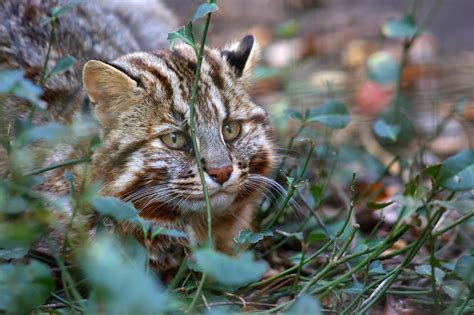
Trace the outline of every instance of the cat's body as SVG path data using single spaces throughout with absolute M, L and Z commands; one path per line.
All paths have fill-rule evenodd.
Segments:
M 165 34 L 176 27 L 176 22 L 174 17 L 161 1 L 133 0 L 103 0 L 99 1 L 84 1 L 79 5 L 74 5 L 59 18 L 56 24 L 55 39 L 51 49 L 48 66 L 50 70 L 63 56 L 70 55 L 77 59 L 73 68 L 48 80 L 42 99 L 47 102 L 48 112 L 39 112 L 35 115 L 36 121 L 70 121 L 80 111 L 84 96 L 81 79 L 82 66 L 88 59 L 112 60 L 125 54 L 143 50 L 163 49 L 167 47 Z M 39 82 L 44 60 L 47 50 L 51 26 L 41 22 L 50 15 L 50 10 L 57 6 L 69 4 L 68 0 L 5 0 L 0 2 L 0 69 L 21 68 L 24 72 L 26 77 L 34 82 Z M 29 112 L 29 104 L 20 104 L 20 106 L 9 106 L 8 118 L 22 117 Z
M 133 203 L 142 217 L 153 222 L 158 226 L 185 232 L 200 244 L 207 238 L 207 222 L 203 192 L 189 134 L 189 103 L 197 58 L 190 47 L 181 45 L 170 51 L 164 50 L 145 53 L 131 53 L 118 58 L 119 50 L 107 51 L 115 45 L 103 44 L 98 38 L 88 51 L 77 52 L 70 47 L 58 51 L 56 59 L 62 54 L 70 54 L 78 58 L 80 68 L 86 59 L 98 58 L 97 45 L 102 45 L 100 59 L 87 62 L 83 68 L 82 78 L 88 98 L 103 129 L 102 145 L 94 154 L 92 164 L 92 178 L 103 183 L 102 194 L 117 197 Z M 256 45 L 252 36 L 248 36 L 224 50 L 205 49 L 200 82 L 196 100 L 196 134 L 212 208 L 212 226 L 214 242 L 219 250 L 230 252 L 233 246 L 233 239 L 241 230 L 250 228 L 253 214 L 253 202 L 268 182 L 267 176 L 275 163 L 271 126 L 264 110 L 253 103 L 247 93 L 251 68 L 256 59 Z M 47 114 L 54 119 L 69 121 L 80 112 L 83 90 L 77 87 L 80 76 L 76 68 L 45 87 L 50 96 Z M 155 265 L 161 269 L 176 266 L 184 253 L 187 240 L 165 236 L 144 240 L 142 231 L 132 225 L 125 224 L 120 227 L 122 232 L 133 234 L 145 244 Z M 14 57 L 5 53 L 5 25 L 0 31 L 0 68 L 22 67 L 27 73 L 32 66 L 21 53 L 29 47 L 18 46 Z M 55 89 L 58 85 L 72 92 L 77 89 L 74 105 L 68 105 L 57 99 Z M 36 68 L 44 55 L 47 40 L 44 30 L 39 34 L 32 33 L 32 39 L 39 38 L 40 42 L 34 64 Z M 86 43 L 95 36 L 94 29 L 83 25 L 83 39 Z M 57 40 L 67 40 L 73 30 L 66 27 Z M 83 10 L 79 8 L 68 15 L 72 21 Z M 15 0 L 1 6 L 22 7 Z M 132 46 L 123 47 L 124 54 L 134 50 Z M 110 16 L 118 15 L 106 5 Z M 16 45 L 14 41 L 9 41 L 9 49 Z M 23 115 L 12 110 L 11 115 Z M 6 28 L 8 35 L 14 27 Z M 28 28 L 35 28 L 32 21 Z M 166 31 L 159 38 L 166 38 Z M 68 23 L 65 18 L 60 23 Z M 104 31 L 111 32 L 102 26 Z

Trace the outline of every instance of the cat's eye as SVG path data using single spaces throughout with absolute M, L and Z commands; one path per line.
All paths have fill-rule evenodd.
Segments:
M 187 144 L 188 143 L 187 138 L 185 134 L 180 132 L 172 132 L 162 136 L 161 139 L 168 147 L 175 149 L 180 149 L 184 148 Z
M 240 134 L 241 129 L 241 125 L 239 122 L 233 121 L 235 122 L 228 122 L 224 123 L 222 130 L 222 133 L 225 141 L 231 141 L 237 138 Z

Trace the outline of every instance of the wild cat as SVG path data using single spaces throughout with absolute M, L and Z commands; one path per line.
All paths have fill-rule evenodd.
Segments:
M 205 242 L 207 235 L 206 206 L 189 134 L 189 103 L 196 65 L 196 57 L 192 48 L 180 44 L 171 51 L 167 49 L 155 50 L 163 44 L 168 31 L 174 27 L 172 15 L 162 3 L 145 1 L 129 2 L 129 7 L 121 1 L 106 1 L 99 4 L 88 2 L 74 6 L 58 23 L 51 64 L 65 54 L 73 55 L 79 61 L 73 69 L 48 81 L 43 98 L 47 103 L 47 110 L 36 118 L 37 123 L 55 120 L 69 122 L 90 107 L 102 129 L 102 144 L 94 153 L 91 165 L 91 178 L 103 182 L 101 194 L 117 197 L 134 205 L 140 216 L 158 226 L 190 233 L 198 243 Z M 239 231 L 251 227 L 255 201 L 269 181 L 268 177 L 276 161 L 272 128 L 267 113 L 252 101 L 248 92 L 251 85 L 251 71 L 258 58 L 258 45 L 250 35 L 222 49 L 205 48 L 196 103 L 196 134 L 212 208 L 213 240 L 218 250 L 231 253 L 234 244 L 233 239 Z M 22 68 L 30 79 L 37 80 L 46 51 L 49 30 L 47 26 L 40 26 L 40 22 L 59 1 L 9 1 L 0 3 L 0 69 Z M 123 233 L 135 235 L 146 247 L 155 266 L 162 270 L 178 265 L 187 245 L 187 240 L 165 236 L 144 240 L 142 231 L 133 225 L 125 224 L 118 229 Z M 54 171 L 42 186 L 41 190 L 59 193 L 65 186 L 62 171 Z M 10 116 L 24 116 L 30 105 L 7 99 L 7 107 Z M 156 45 L 150 45 L 149 31 L 161 38 Z M 139 14 L 146 14 L 150 17 L 145 23 Z

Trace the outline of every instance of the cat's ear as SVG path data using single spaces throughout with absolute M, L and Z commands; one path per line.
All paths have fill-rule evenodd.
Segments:
M 242 80 L 247 81 L 250 79 L 253 66 L 258 62 L 259 58 L 259 48 L 258 44 L 255 39 L 252 35 L 247 35 L 239 41 L 225 48 L 220 53 L 235 72 L 238 77 L 242 78 Z
M 137 81 L 132 78 L 125 72 L 118 68 L 103 62 L 95 60 L 90 60 L 84 66 L 82 75 L 83 84 L 91 102 L 95 104 L 95 109 L 96 115 L 99 121 L 104 128 L 113 128 L 116 123 L 118 115 L 127 108 L 139 102 L 140 95 Z

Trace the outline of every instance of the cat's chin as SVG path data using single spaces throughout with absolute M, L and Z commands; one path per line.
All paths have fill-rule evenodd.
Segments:
M 221 191 L 211 195 L 210 198 L 211 209 L 214 211 L 223 211 L 229 208 L 232 204 L 236 198 L 236 194 L 232 194 Z M 184 210 L 195 212 L 206 212 L 206 203 L 204 198 L 197 200 L 196 199 L 192 200 L 180 201 L 180 207 Z

